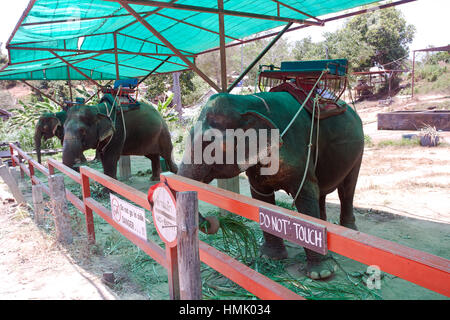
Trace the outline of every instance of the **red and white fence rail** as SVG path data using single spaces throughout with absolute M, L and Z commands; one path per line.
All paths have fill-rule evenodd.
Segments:
M 446 296 L 450 298 L 450 260 L 437 256 L 327 222 L 222 189 L 169 173 L 161 175 L 161 181 L 166 183 L 174 192 L 193 191 L 198 192 L 198 199 L 257 222 L 259 222 L 259 208 L 264 207 L 317 224 L 327 227 L 327 241 L 329 250 L 368 265 L 377 265 L 381 270 Z M 157 262 L 166 268 L 168 272 L 170 297 L 174 299 L 179 298 L 178 288 L 177 247 L 163 249 L 154 242 L 143 240 L 113 220 L 110 210 L 91 197 L 90 179 L 98 183 L 145 209 L 150 210 L 146 194 L 88 167 L 81 167 L 79 173 L 52 159 L 48 159 L 48 169 L 33 159 L 14 144 L 10 144 L 13 166 L 19 166 L 22 173 L 29 176 L 33 184 L 42 184 L 45 193 L 49 194 L 48 187 L 35 176 L 35 168 L 47 176 L 54 174 L 56 169 L 82 186 L 82 200 L 66 189 L 67 199 L 85 215 L 87 235 L 89 243 L 95 243 L 95 233 L 93 216 L 94 212 L 101 217 L 113 227 Z M 305 299 L 279 284 L 220 251 L 201 241 L 199 245 L 200 260 L 261 299 Z

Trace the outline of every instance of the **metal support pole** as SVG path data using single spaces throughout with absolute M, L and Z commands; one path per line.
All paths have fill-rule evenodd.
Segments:
M 413 51 L 412 69 L 412 73 L 411 86 L 411 98 L 415 97 L 414 96 L 414 92 L 415 76 L 415 57 L 416 51 Z
M 119 68 L 118 56 L 117 41 L 117 34 L 115 31 L 113 34 L 114 40 L 115 64 L 116 76 L 116 80 L 118 80 L 120 79 Z
M 48 95 L 43 92 L 26 81 L 25 80 L 21 80 L 22 83 L 26 84 L 26 85 L 40 93 L 40 94 L 44 96 L 58 105 L 62 107 L 63 107 L 63 104 L 57 101 Z
M 219 19 L 219 28 L 220 48 L 220 52 L 221 74 L 221 86 L 222 92 L 226 92 L 227 90 L 227 74 L 226 59 L 225 34 L 224 17 L 223 13 L 219 13 L 218 15 Z M 218 0 L 218 6 L 219 12 L 223 12 L 224 7 L 223 0 Z
M 292 23 L 288 23 L 276 36 L 263 50 L 254 60 L 229 87 L 228 86 L 227 92 L 231 92 L 233 89 L 245 76 L 262 58 L 273 46 L 290 27 L 291 27 Z

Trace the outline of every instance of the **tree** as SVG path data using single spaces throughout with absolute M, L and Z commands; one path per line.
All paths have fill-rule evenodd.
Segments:
M 413 40 L 415 32 L 415 27 L 408 24 L 399 10 L 395 8 L 386 9 L 373 11 L 370 13 L 354 17 L 347 23 L 344 29 L 359 34 L 361 43 L 371 46 L 375 50 L 371 58 L 373 63 L 377 63 L 382 65 L 408 56 L 409 50 L 409 45 Z
M 412 42 L 415 31 L 415 26 L 407 24 L 400 11 L 395 8 L 387 8 L 389 9 L 373 10 L 368 13 L 356 16 L 346 21 L 344 27 L 334 32 L 324 33 L 324 41 L 317 43 L 313 43 L 309 37 L 296 42 L 293 51 L 294 56 L 298 59 L 308 60 L 311 59 L 326 59 L 325 47 L 327 48 L 330 59 L 337 58 L 345 58 L 349 60 L 350 70 L 359 71 L 365 70 L 377 63 L 383 65 L 390 62 L 407 57 L 409 50 L 408 46 Z

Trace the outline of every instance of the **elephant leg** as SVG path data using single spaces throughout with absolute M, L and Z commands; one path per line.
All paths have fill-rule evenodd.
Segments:
M 321 219 L 326 221 L 327 220 L 326 209 L 326 195 L 321 195 L 323 196 L 320 196 L 319 200 L 320 218 Z
M 325 196 L 319 197 L 319 188 L 316 182 L 307 181 L 304 186 L 302 191 L 296 201 L 295 204 L 299 212 L 319 219 L 322 214 L 320 207 L 319 202 L 323 202 L 323 206 L 325 206 Z M 307 258 L 306 275 L 310 278 L 315 280 L 329 278 L 337 269 L 337 265 L 332 261 L 328 255 L 322 255 L 311 250 L 304 248 Z
M 145 156 L 152 161 L 152 174 L 151 181 L 159 181 L 160 179 L 161 168 L 160 163 L 160 159 L 159 154 L 150 154 Z
M 269 233 L 263 232 L 264 239 L 264 243 L 261 247 L 261 255 L 266 256 L 272 259 L 276 260 L 280 260 L 285 259 L 289 256 L 284 243 L 284 240 Z M 255 190 L 251 186 L 251 192 L 252 198 L 266 202 L 271 204 L 275 204 L 275 194 L 272 190 L 272 193 L 264 191 L 264 193 Z M 252 184 L 257 186 L 257 183 Z
M 361 163 L 361 159 L 358 162 L 344 180 L 338 187 L 338 193 L 340 200 L 341 205 L 340 218 L 340 225 L 356 230 L 357 228 L 355 221 L 355 217 L 353 211 L 353 202 L 355 190 Z
M 86 163 L 87 161 L 87 160 L 84 155 L 83 152 L 80 157 L 81 164 L 82 163 Z
M 104 154 L 102 157 L 102 163 L 103 169 L 105 174 L 115 179 L 117 179 L 117 164 L 119 160 L 120 156 L 120 154 Z

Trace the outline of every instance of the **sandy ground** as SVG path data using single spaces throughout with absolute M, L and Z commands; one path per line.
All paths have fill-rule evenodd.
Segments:
M 366 233 L 439 256 L 450 259 L 450 161 L 449 132 L 441 134 L 447 144 L 432 148 L 413 146 L 397 146 L 381 147 L 376 144 L 386 139 L 399 140 L 403 134 L 412 132 L 388 131 L 377 131 L 376 126 L 376 114 L 387 107 L 374 103 L 357 106 L 363 120 L 365 133 L 373 139 L 374 147 L 366 148 L 355 197 L 355 213 L 357 225 L 360 231 Z M 18 211 L 5 185 L 0 183 L 0 299 L 148 299 L 129 281 L 121 281 L 127 288 L 119 293 L 113 291 L 101 281 L 102 273 L 113 270 L 118 277 L 126 279 L 126 275 L 121 275 L 118 263 L 108 258 L 83 252 L 83 246 L 61 246 L 55 243 L 54 237 L 36 226 L 24 209 Z M 380 293 L 384 299 L 443 299 L 443 296 L 395 277 L 388 275 L 383 281 Z M 339 201 L 336 192 L 327 197 L 328 220 L 334 223 L 339 222 Z M 364 272 L 367 267 L 344 257 L 337 256 L 338 261 L 347 273 Z M 150 160 L 140 157 L 132 157 L 132 174 L 150 169 Z M 150 185 L 148 177 L 133 176 L 128 183 L 137 189 L 146 191 Z M 305 277 L 303 261 L 289 267 L 289 272 L 296 277 Z M 247 178 L 243 175 L 240 180 L 241 194 L 250 195 Z M 277 199 L 291 203 L 291 198 L 283 192 L 277 192 Z M 289 245 L 290 258 L 296 256 L 300 249 L 294 245 Z M 345 277 L 344 271 L 338 271 L 332 281 L 337 281 Z M 208 211 L 212 206 L 200 202 L 200 211 Z M 431 103 L 442 100 L 441 96 L 430 98 Z M 425 102 L 418 100 L 411 105 Z
M 58 245 L 53 237 L 42 231 L 31 218 L 26 208 L 20 208 L 14 201 L 5 184 L 1 183 L 0 200 L 2 205 L 0 213 L 0 299 L 87 299 L 117 299 L 116 295 L 102 283 L 100 278 L 87 271 L 75 263 L 66 248 Z

